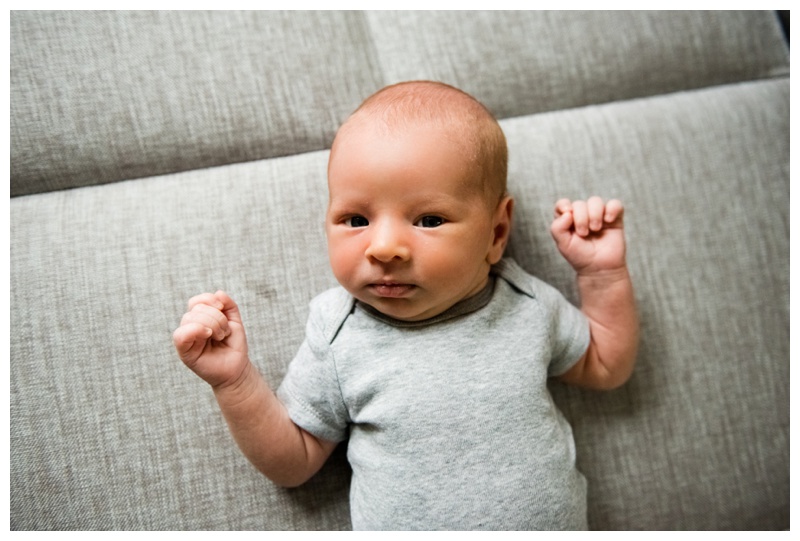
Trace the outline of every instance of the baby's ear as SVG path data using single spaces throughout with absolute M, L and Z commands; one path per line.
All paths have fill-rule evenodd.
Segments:
M 511 196 L 505 195 L 497 206 L 494 212 L 492 225 L 493 229 L 492 243 L 487 254 L 487 260 L 491 266 L 500 261 L 507 245 L 511 230 L 514 201 Z

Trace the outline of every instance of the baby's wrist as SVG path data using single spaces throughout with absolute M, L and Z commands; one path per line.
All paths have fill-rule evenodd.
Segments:
M 260 376 L 258 372 L 248 358 L 245 358 L 242 370 L 234 376 L 226 380 L 211 384 L 213 391 L 218 397 L 221 395 L 239 396 L 246 395 L 256 388 L 256 383 Z
M 613 268 L 595 269 L 590 268 L 580 269 L 576 269 L 577 278 L 579 282 L 588 285 L 595 285 L 603 287 L 607 287 L 616 283 L 625 282 L 630 282 L 630 274 L 627 265 L 623 263 L 621 266 Z

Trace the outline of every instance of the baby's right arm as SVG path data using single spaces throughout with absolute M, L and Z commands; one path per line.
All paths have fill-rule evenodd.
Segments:
M 302 484 L 319 470 L 337 444 L 317 438 L 293 423 L 284 407 L 249 360 L 246 337 L 238 306 L 226 293 L 219 291 L 213 294 L 207 293 L 192 298 L 180 326 L 173 334 L 173 342 L 182 361 L 211 386 L 232 434 L 243 453 L 262 473 L 278 484 L 285 486 L 296 486 Z

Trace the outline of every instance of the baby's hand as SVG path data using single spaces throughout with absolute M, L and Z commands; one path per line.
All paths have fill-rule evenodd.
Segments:
M 594 196 L 586 201 L 571 201 L 563 198 L 557 202 L 555 208 L 555 218 L 551 226 L 551 233 L 561 254 L 579 274 L 585 275 L 600 272 L 625 268 L 625 242 L 623 228 L 623 204 L 615 199 L 605 202 L 599 197 Z
M 188 304 L 188 311 L 182 318 L 180 327 L 173 332 L 173 342 L 181 360 L 201 378 L 214 387 L 223 386 L 235 382 L 242 374 L 249 363 L 246 338 L 238 306 L 225 292 L 218 291 L 214 294 L 206 293 L 193 297 Z

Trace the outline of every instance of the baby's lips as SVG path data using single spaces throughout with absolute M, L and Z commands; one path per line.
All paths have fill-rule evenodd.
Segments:
M 371 286 L 374 292 L 382 297 L 395 298 L 402 297 L 409 293 L 414 287 L 413 285 L 396 283 L 376 283 Z

